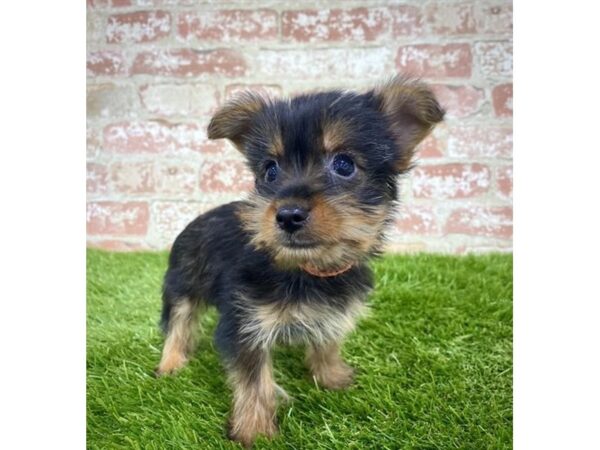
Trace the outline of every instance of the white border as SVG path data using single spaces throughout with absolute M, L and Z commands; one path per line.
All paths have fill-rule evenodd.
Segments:
M 600 175 L 598 129 L 599 84 L 598 47 L 600 28 L 593 2 L 522 2 L 515 3 L 515 117 L 515 449 L 565 449 L 600 448 L 598 433 L 600 395 L 599 388 L 599 285 Z M 85 51 L 85 3 L 38 2 L 6 5 L 0 35 L 3 45 L 3 66 L 0 72 L 4 118 L 0 139 L 0 189 L 2 202 L 0 232 L 3 239 L 2 299 L 0 407 L 3 419 L 0 448 L 85 448 L 85 148 L 85 79 L 83 63 Z
M 0 83 L 3 118 L 0 134 L 0 170 L 2 259 L 1 326 L 2 358 L 0 364 L 0 411 L 3 421 L 0 436 L 0 448 L 64 449 L 85 448 L 85 69 L 85 2 L 28 2 L 4 4 L 0 40 L 2 44 L 2 67 L 0 71 Z
M 515 148 L 514 169 L 515 321 L 514 385 L 515 399 L 515 449 L 571 449 L 600 448 L 599 426 L 600 341 L 599 308 L 600 294 L 599 281 L 600 185 L 600 146 L 597 138 L 600 73 L 598 62 L 598 13 L 593 2 L 534 2 L 522 1 L 515 4 L 514 19 L 515 29 L 514 126 Z

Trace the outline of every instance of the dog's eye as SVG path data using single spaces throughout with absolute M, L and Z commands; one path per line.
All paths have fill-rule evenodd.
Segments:
M 265 180 L 268 182 L 272 182 L 276 180 L 278 173 L 278 167 L 276 162 L 274 161 L 270 161 L 266 164 L 265 175 Z
M 332 170 L 338 175 L 342 177 L 350 177 L 355 171 L 355 165 L 351 157 L 345 154 L 339 154 L 334 157 L 331 166 Z

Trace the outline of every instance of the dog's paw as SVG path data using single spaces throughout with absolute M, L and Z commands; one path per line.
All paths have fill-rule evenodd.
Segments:
M 177 353 L 173 353 L 162 359 L 155 371 L 156 376 L 159 377 L 167 375 L 173 375 L 187 364 L 187 358 L 182 354 Z
M 254 442 L 259 436 L 263 436 L 269 439 L 273 438 L 278 432 L 277 420 L 270 420 L 260 423 L 262 424 L 255 424 L 248 426 L 239 426 L 234 429 L 231 425 L 231 423 L 228 424 L 227 435 L 230 440 L 240 443 L 243 447 L 248 449 L 252 448 Z
M 317 384 L 327 389 L 334 390 L 340 390 L 348 387 L 354 382 L 354 374 L 355 372 L 353 368 L 345 363 L 341 362 L 339 364 L 328 366 L 326 370 L 322 370 L 317 373 L 313 374 L 314 379 L 316 380 Z

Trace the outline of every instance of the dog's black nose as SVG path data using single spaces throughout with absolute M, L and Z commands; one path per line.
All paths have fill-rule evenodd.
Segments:
M 296 206 L 283 206 L 277 211 L 276 220 L 280 228 L 290 233 L 292 233 L 303 227 L 309 217 L 309 213 L 306 209 Z

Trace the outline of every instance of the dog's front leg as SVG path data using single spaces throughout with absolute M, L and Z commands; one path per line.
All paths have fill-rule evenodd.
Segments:
M 343 360 L 340 353 L 340 344 L 335 342 L 308 345 L 306 361 L 311 372 L 318 384 L 328 389 L 338 390 L 348 387 L 353 381 L 354 370 L 348 365 Z
M 229 437 L 233 440 L 240 442 L 246 447 L 251 447 L 258 434 L 272 437 L 277 433 L 275 388 L 270 351 L 259 349 L 259 350 L 245 351 L 229 366 L 229 376 L 233 389 L 233 404 L 229 427 Z

